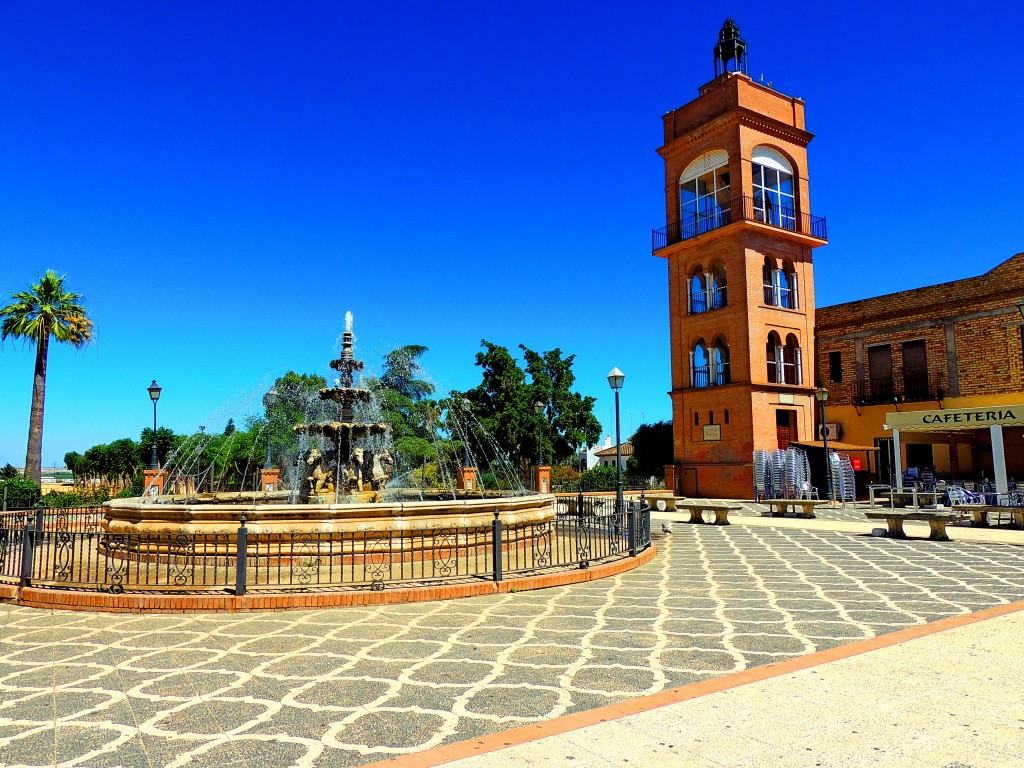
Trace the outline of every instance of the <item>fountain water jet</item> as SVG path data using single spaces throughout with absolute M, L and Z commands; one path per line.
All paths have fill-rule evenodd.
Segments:
M 301 435 L 317 435 L 325 438 L 329 446 L 325 452 L 314 448 L 303 453 L 299 464 L 307 467 L 306 481 L 299 488 L 299 502 L 324 501 L 331 495 L 335 503 L 345 499 L 361 501 L 380 501 L 385 486 L 393 470 L 394 462 L 389 451 L 354 446 L 369 437 L 386 437 L 391 430 L 386 423 L 355 421 L 353 405 L 370 403 L 373 394 L 367 389 L 354 386 L 354 373 L 363 369 L 363 362 L 355 359 L 353 352 L 354 339 L 352 313 L 346 312 L 341 357 L 330 362 L 331 368 L 339 372 L 340 378 L 336 386 L 322 389 L 317 394 L 322 400 L 336 403 L 340 410 L 339 420 L 329 422 L 302 423 L 293 429 Z

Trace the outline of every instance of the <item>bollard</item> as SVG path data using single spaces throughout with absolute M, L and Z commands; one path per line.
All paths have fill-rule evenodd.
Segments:
M 499 510 L 495 509 L 492 527 L 493 534 L 492 541 L 493 548 L 492 557 L 494 566 L 493 575 L 493 581 L 500 582 L 503 578 L 503 544 L 502 523 L 499 516 Z
M 627 505 L 627 516 L 630 557 L 636 557 L 637 553 L 637 537 L 636 514 L 636 506 L 631 501 Z
M 240 525 L 237 530 L 236 551 L 236 573 L 235 596 L 244 596 L 246 592 L 247 554 L 247 530 L 246 526 L 247 516 L 243 513 L 240 519 Z
M 31 585 L 31 579 L 33 564 L 33 555 L 35 534 L 31 517 L 27 518 L 23 534 L 20 587 L 24 588 Z
M 43 514 L 44 508 L 41 502 L 36 504 L 35 513 L 35 545 L 38 546 L 42 544 L 43 522 Z

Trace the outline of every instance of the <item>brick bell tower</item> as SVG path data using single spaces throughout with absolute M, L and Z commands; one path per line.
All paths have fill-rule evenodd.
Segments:
M 805 130 L 804 103 L 751 80 L 747 73 L 746 44 L 733 20 L 726 20 L 714 49 L 715 78 L 700 88 L 696 99 L 664 116 L 664 145 L 658 151 L 665 163 L 666 227 L 653 232 L 653 254 L 668 261 L 674 448 L 674 465 L 667 469 L 667 486 L 686 496 L 753 498 L 753 450 L 785 448 L 792 440 L 814 440 L 814 300 L 812 250 L 826 243 L 825 219 L 811 215 L 806 149 L 813 136 Z

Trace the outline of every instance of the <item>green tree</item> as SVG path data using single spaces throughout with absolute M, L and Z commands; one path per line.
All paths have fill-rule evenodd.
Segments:
M 0 470 L 0 479 L 6 480 L 14 478 L 18 476 L 18 472 L 16 468 L 8 462 Z
M 546 405 L 541 415 L 540 430 L 543 453 L 553 465 L 576 458 L 578 445 L 595 443 L 601 436 L 601 424 L 592 413 L 596 398 L 571 391 L 575 378 L 572 369 L 574 354 L 563 358 L 559 348 L 540 354 L 520 344 L 526 363 L 526 369 L 531 378 L 531 398 Z
M 323 376 L 312 374 L 299 374 L 293 371 L 289 371 L 276 379 L 273 386 L 263 397 L 265 415 L 263 423 L 264 440 L 270 443 L 272 463 L 282 467 L 286 457 L 298 454 L 299 438 L 292 428 L 298 424 L 319 420 L 327 415 L 325 402 L 316 394 L 328 384 Z M 263 451 L 267 450 L 265 441 Z M 331 419 L 337 414 L 330 414 Z
M 577 446 L 583 443 L 593 443 L 600 437 L 601 427 L 592 412 L 595 399 L 572 391 L 575 378 L 572 372 L 573 356 L 563 357 L 559 348 L 540 354 L 520 344 L 526 364 L 525 372 L 518 364 L 507 349 L 483 340 L 484 351 L 476 354 L 476 364 L 483 369 L 482 383 L 464 394 L 475 415 L 502 451 L 512 459 L 522 463 L 534 462 L 541 452 L 546 462 L 561 463 L 575 456 Z M 543 412 L 538 416 L 534 409 L 536 402 L 543 403 Z
M 578 487 L 584 491 L 608 491 L 615 490 L 617 474 L 615 467 L 599 465 L 585 471 L 580 474 Z
M 158 463 L 163 466 L 168 458 L 183 440 L 183 436 L 176 435 L 170 427 L 159 427 L 156 431 L 156 439 Z M 137 460 L 142 462 L 143 466 L 149 466 L 154 438 L 154 432 L 152 428 L 144 428 L 141 433 L 139 443 L 135 444 L 137 448 Z M 105 471 L 110 472 L 109 464 L 104 466 Z M 109 455 L 104 459 L 109 462 Z
M 17 476 L 0 480 L 0 507 L 6 510 L 15 509 L 26 509 L 32 507 L 40 499 L 40 487 L 27 478 Z
M 70 451 L 64 455 L 64 464 L 72 473 L 73 483 L 77 485 L 81 481 L 80 477 L 83 457 L 78 452 Z
M 482 381 L 478 386 L 465 392 L 463 396 L 469 403 L 476 418 L 487 431 L 499 451 L 517 463 L 522 461 L 532 448 L 535 454 L 536 439 L 530 436 L 531 431 L 536 434 L 537 418 L 532 409 L 532 402 L 524 373 L 506 348 L 482 340 L 481 344 L 486 351 L 476 353 L 476 365 L 482 367 Z
M 79 348 L 86 346 L 92 338 L 93 324 L 82 303 L 83 297 L 79 294 L 69 292 L 64 289 L 65 276 L 59 276 L 54 270 L 47 270 L 40 280 L 27 291 L 15 293 L 10 303 L 0 309 L 0 342 L 12 337 L 36 345 L 36 354 L 24 475 L 37 484 L 41 484 L 42 440 L 48 351 L 50 339 Z
M 367 380 L 366 386 L 374 391 L 386 420 L 391 428 L 393 439 L 401 457 L 416 455 L 414 465 L 419 466 L 425 449 L 411 442 L 403 443 L 406 438 L 414 438 L 426 442 L 428 446 L 437 439 L 435 428 L 440 410 L 438 403 L 429 397 L 436 390 L 432 384 L 418 377 L 423 373 L 419 360 L 428 348 L 421 345 L 407 345 L 385 354 L 383 372 L 379 378 Z
M 674 462 L 674 454 L 672 424 L 669 420 L 650 424 L 641 425 L 630 439 L 634 451 L 627 461 L 627 474 L 636 476 L 664 478 L 664 467 Z

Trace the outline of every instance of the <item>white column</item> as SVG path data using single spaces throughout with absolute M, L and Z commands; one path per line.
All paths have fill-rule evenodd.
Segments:
M 1002 494 L 1008 493 L 1008 486 L 1005 460 L 1002 425 L 993 423 L 990 427 L 995 485 L 997 493 Z
M 902 478 L 903 472 L 900 441 L 900 430 L 893 428 L 894 452 L 894 487 L 901 487 L 903 482 Z

